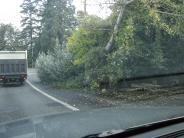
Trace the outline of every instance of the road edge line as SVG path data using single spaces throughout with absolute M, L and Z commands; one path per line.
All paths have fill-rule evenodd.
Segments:
M 28 80 L 26 80 L 27 84 L 28 84 L 35 90 L 41 94 L 54 101 L 61 104 L 62 105 L 74 111 L 79 111 L 79 109 L 71 105 L 56 98 L 46 93 L 35 86 Z

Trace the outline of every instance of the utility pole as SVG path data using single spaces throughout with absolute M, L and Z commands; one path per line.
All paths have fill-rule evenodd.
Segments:
M 33 56 L 34 58 L 34 53 L 33 40 L 33 30 L 32 25 L 33 27 L 32 22 L 32 20 L 31 21 L 30 25 L 31 27 L 30 35 L 30 39 L 31 43 L 30 41 L 31 45 L 30 43 L 31 47 L 31 58 L 32 66 L 31 64 L 32 68 L 34 68 L 34 62 L 33 64 L 34 61 Z M 32 19 L 32 14 L 31 16 L 30 14 L 30 18 Z
M 87 0 L 84 0 L 84 13 L 86 16 L 87 12 Z

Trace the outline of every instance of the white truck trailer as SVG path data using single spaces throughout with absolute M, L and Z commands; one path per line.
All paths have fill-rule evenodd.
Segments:
M 27 51 L 0 51 L 0 82 L 4 84 L 9 83 L 19 83 L 23 84 L 27 77 Z

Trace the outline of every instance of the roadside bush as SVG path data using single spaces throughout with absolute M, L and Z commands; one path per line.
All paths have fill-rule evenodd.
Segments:
M 51 68 L 49 68 L 53 66 L 52 65 L 53 57 L 51 55 L 47 55 L 42 53 L 43 54 L 40 54 L 36 62 L 36 67 L 38 70 L 38 75 L 41 80 L 45 82 L 48 82 L 50 79 L 50 81 L 52 80 L 51 73 Z
M 38 74 L 41 80 L 45 82 L 64 82 L 69 78 L 74 75 L 75 75 L 75 72 L 73 68 L 72 58 L 70 54 L 69 53 L 65 51 L 60 49 L 56 49 L 53 53 L 49 53 L 48 55 L 44 54 L 40 54 L 38 60 L 37 58 L 36 67 L 38 70 Z
M 105 67 L 107 67 L 107 59 L 106 52 L 105 52 L 103 47 L 96 47 L 92 49 L 87 53 L 87 56 L 85 60 L 85 79 L 90 83 L 90 87 L 93 89 L 101 88 L 101 84 L 109 84 L 109 70 Z
M 62 87 L 67 88 L 75 88 L 73 89 L 78 88 L 83 88 L 84 86 L 84 75 L 82 74 L 78 74 L 78 75 L 67 79 L 66 82 L 63 83 Z

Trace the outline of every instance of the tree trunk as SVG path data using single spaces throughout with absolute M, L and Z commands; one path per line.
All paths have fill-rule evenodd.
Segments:
M 87 15 L 87 0 L 84 0 L 84 14 Z
M 105 45 L 105 49 L 108 53 L 111 52 L 114 47 L 115 36 L 116 37 L 117 36 L 119 28 L 119 26 L 122 20 L 126 6 L 135 0 L 122 0 L 122 5 L 120 9 L 118 17 L 115 25 L 114 26 L 113 32 L 106 46 Z

